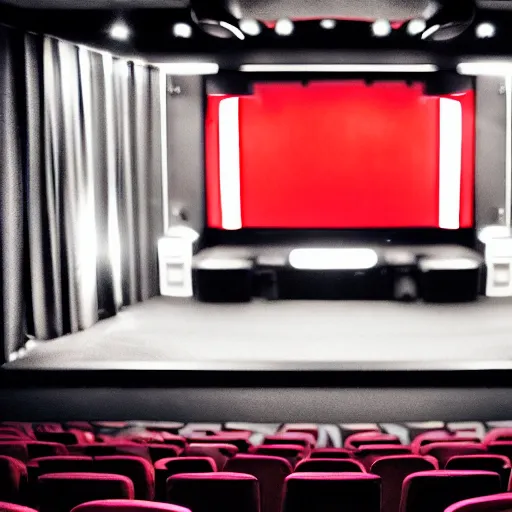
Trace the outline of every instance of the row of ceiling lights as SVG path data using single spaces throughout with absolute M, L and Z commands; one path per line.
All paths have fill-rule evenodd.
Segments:
M 425 19 L 413 19 L 408 22 L 406 28 L 407 33 L 412 36 L 416 36 L 421 35 L 422 39 L 426 39 L 441 27 L 434 25 L 428 28 Z M 239 23 L 240 30 L 236 29 L 241 35 L 256 36 L 260 34 L 262 28 L 261 23 L 253 19 L 242 19 Z M 125 41 L 129 39 L 131 34 L 131 30 L 125 22 L 117 21 L 111 27 L 109 33 L 111 38 L 120 41 Z M 388 20 L 382 19 L 378 19 L 372 23 L 371 27 L 372 33 L 375 37 L 385 37 L 391 34 L 393 29 L 391 24 Z M 475 26 L 475 34 L 477 38 L 485 39 L 494 37 L 496 33 L 496 29 L 495 25 L 489 22 L 482 22 Z M 288 18 L 278 19 L 273 29 L 278 36 L 290 36 L 294 30 L 294 22 Z M 181 38 L 191 38 L 193 34 L 192 25 L 182 22 L 173 24 L 172 31 L 174 37 Z M 324 30 L 331 30 L 335 28 L 337 23 L 335 19 L 322 19 L 319 24 Z

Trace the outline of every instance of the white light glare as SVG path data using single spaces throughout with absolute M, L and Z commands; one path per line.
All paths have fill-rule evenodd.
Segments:
M 123 22 L 116 22 L 110 27 L 109 33 L 111 38 L 120 41 L 125 41 L 129 39 L 130 35 L 130 30 L 128 26 Z
M 173 35 L 178 38 L 190 38 L 192 35 L 192 29 L 190 25 L 186 23 L 181 22 L 179 23 L 174 24 L 173 29 Z
M 377 19 L 372 25 L 372 31 L 374 36 L 379 37 L 383 37 L 387 36 L 391 33 L 392 29 L 391 25 L 389 21 L 385 19 Z
M 277 35 L 282 36 L 288 36 L 292 34 L 294 29 L 294 25 L 293 23 L 290 19 L 285 18 L 277 20 L 275 27 L 275 31 Z
M 421 73 L 432 72 L 436 72 L 439 68 L 433 64 L 245 64 L 240 66 L 240 70 L 244 72 L 345 72 L 349 73 L 354 72 L 375 72 L 392 73 L 396 72 L 400 73 L 415 72 Z
M 332 248 L 328 249 L 324 248 L 301 248 L 290 251 L 289 260 L 291 266 L 297 269 L 324 270 L 351 270 L 368 269 L 374 267 L 378 262 L 378 255 L 374 250 L 365 248 Z
M 512 75 L 512 61 L 475 61 L 473 62 L 462 62 L 457 65 L 457 72 L 460 74 L 473 76 L 477 75 L 492 76 L 505 76 Z
M 430 27 L 423 32 L 421 37 L 422 39 L 426 39 L 436 32 L 440 29 L 440 25 L 439 24 L 435 24 Z
M 336 26 L 336 20 L 330 19 L 324 19 L 320 21 L 320 25 L 323 29 L 330 30 L 335 28 Z
M 419 19 L 414 19 L 409 21 L 406 29 L 408 34 L 412 36 L 415 36 L 421 34 L 426 28 L 426 22 L 424 19 L 418 18 Z
M 154 66 L 159 68 L 163 72 L 170 75 L 181 75 L 185 76 L 198 75 L 205 75 L 216 74 L 219 70 L 219 66 L 217 63 L 185 62 L 178 62 L 176 63 L 155 63 Z
M 475 31 L 476 37 L 481 39 L 490 38 L 494 37 L 496 32 L 496 28 L 494 24 L 487 22 L 482 22 L 476 26 Z
M 259 35 L 261 31 L 261 27 L 258 21 L 254 19 L 242 19 L 239 23 L 240 30 L 246 34 L 250 36 L 255 36 Z

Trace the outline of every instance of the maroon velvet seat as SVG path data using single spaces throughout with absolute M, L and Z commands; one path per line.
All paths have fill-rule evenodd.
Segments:
M 265 436 L 262 444 L 267 445 L 292 444 L 304 446 L 306 448 L 310 448 L 315 446 L 316 441 L 313 435 L 305 433 L 288 432 L 286 433 L 281 433 L 273 435 L 269 435 Z
M 438 469 L 436 458 L 432 461 L 420 456 L 414 455 L 393 455 L 379 458 L 372 464 L 370 472 L 381 477 L 382 481 L 382 512 L 397 512 L 400 505 L 402 484 L 406 477 L 414 473 L 418 472 Z
M 33 475 L 37 477 L 44 474 L 53 473 L 80 472 L 93 472 L 93 457 L 83 456 L 64 455 L 66 456 L 55 456 L 41 457 L 31 460 L 28 465 L 29 471 L 33 470 Z
M 0 501 L 18 504 L 24 503 L 24 496 L 27 491 L 28 479 L 26 467 L 20 460 L 6 456 L 0 456 Z
M 284 424 L 280 431 L 281 432 L 289 433 L 287 432 L 296 433 L 307 433 L 313 436 L 316 442 L 318 440 L 319 432 L 318 426 L 314 424 Z
M 499 494 L 468 499 L 459 502 L 452 505 L 445 510 L 445 512 L 508 512 L 512 511 L 512 493 L 505 493 L 503 494 Z
M 410 447 L 401 445 L 388 445 L 384 444 L 378 445 L 363 445 L 354 452 L 354 456 L 364 465 L 366 469 L 369 469 L 376 460 L 385 456 L 400 455 L 408 455 L 412 453 Z
M 130 478 L 134 485 L 135 499 L 144 500 L 153 500 L 155 495 L 155 472 L 151 463 L 141 457 L 133 456 L 103 456 L 94 458 L 94 470 L 98 473 L 102 473 L 122 475 Z
M 17 438 L 21 440 L 24 439 L 30 439 L 25 433 L 13 427 L 0 426 L 0 436 L 5 437 Z
M 121 442 L 117 442 L 69 445 L 68 447 L 69 453 L 86 455 L 95 457 L 98 456 L 115 456 L 124 455 L 141 457 L 149 461 L 151 461 L 149 445 L 133 443 Z
M 161 432 L 162 437 L 165 444 L 174 446 L 182 450 L 187 446 L 187 439 L 183 436 L 178 435 L 166 432 Z
M 170 458 L 161 459 L 154 464 L 155 470 L 156 499 L 160 501 L 165 500 L 166 496 L 166 482 L 169 477 L 181 473 L 205 473 L 217 471 L 217 467 L 214 459 L 210 457 L 174 457 Z
M 24 462 L 28 461 L 28 450 L 26 445 L 24 442 L 20 442 L 0 441 L 0 455 L 8 456 Z
M 282 445 L 261 445 L 252 447 L 250 451 L 252 454 L 261 455 L 269 455 L 284 458 L 294 467 L 297 462 L 305 456 L 305 449 L 302 445 L 286 444 Z
M 246 453 L 249 449 L 251 445 L 247 436 L 243 433 L 239 434 L 226 432 L 210 436 L 190 436 L 187 438 L 189 443 L 200 444 L 230 444 L 236 446 L 240 453 Z
M 60 473 L 56 474 L 49 474 L 39 477 L 38 484 L 39 512 L 69 512 L 75 507 L 80 504 L 95 500 L 112 499 L 134 499 L 134 486 L 131 480 L 125 476 L 114 474 L 88 473 Z
M 61 455 L 68 455 L 68 451 L 65 445 L 57 443 L 21 440 L 19 441 L 10 441 L 0 442 L 0 454 L 10 456 L 25 461 L 35 458 L 48 456 Z
M 490 442 L 486 445 L 489 453 L 494 454 L 502 455 L 508 457 L 512 462 L 512 441 L 494 441 Z
M 7 502 L 0 502 L 0 512 L 38 512 L 32 508 L 20 505 Z
M 71 432 L 36 432 L 36 438 L 38 441 L 59 443 L 65 445 L 71 445 L 80 443 L 81 439 L 75 434 Z
M 222 471 L 225 465 L 229 459 L 237 454 L 238 450 L 235 445 L 227 444 L 211 443 L 213 444 L 190 444 L 182 454 L 183 457 L 187 457 L 191 456 L 196 457 L 209 457 L 214 459 L 218 470 Z
M 148 448 L 150 457 L 152 462 L 154 463 L 161 459 L 168 458 L 178 457 L 179 454 L 182 453 L 183 449 L 179 447 L 174 445 L 156 444 L 147 444 L 146 447 Z
M 226 473 L 204 473 L 178 474 L 169 478 L 167 482 L 167 502 L 180 505 L 189 508 L 194 512 L 259 512 L 260 508 L 259 501 L 259 488 L 258 481 L 254 476 L 246 474 L 224 472 Z
M 444 468 L 449 459 L 455 456 L 468 455 L 484 454 L 488 451 L 485 445 L 468 442 L 459 443 L 459 442 L 437 442 L 422 446 L 420 449 L 420 455 L 429 455 L 435 457 L 439 462 L 440 467 Z
M 349 459 L 335 459 L 331 458 L 323 459 L 318 458 L 310 459 L 309 458 L 298 462 L 294 470 L 295 473 L 300 472 L 357 472 L 366 472 L 366 470 L 362 463 L 358 461 Z
M 511 464 L 509 459 L 503 455 L 489 454 L 475 455 L 471 455 L 455 456 L 449 459 L 445 466 L 446 469 L 475 470 L 493 471 L 500 475 L 503 491 L 507 491 L 511 470 Z
M 309 458 L 319 458 L 326 459 L 324 458 L 339 459 L 349 459 L 353 457 L 353 452 L 344 448 L 315 448 L 309 453 Z
M 310 512 L 314 511 L 329 512 L 380 512 L 380 496 L 381 492 L 380 477 L 364 473 L 295 473 L 286 478 L 285 491 L 285 498 L 283 512 Z
M 345 440 L 344 447 L 348 449 L 355 450 L 363 445 L 392 444 L 401 444 L 400 440 L 397 436 L 388 434 L 384 434 L 376 432 L 363 432 L 361 433 L 353 434 Z
M 484 439 L 484 444 L 488 444 L 492 442 L 499 441 L 512 441 L 512 428 L 508 427 L 503 427 L 499 428 L 496 428 L 489 431 L 486 435 Z
M 225 470 L 230 472 L 243 473 L 252 475 L 258 479 L 260 491 L 260 503 L 262 512 L 280 512 L 283 500 L 284 486 L 285 479 L 292 471 L 292 467 L 286 459 L 280 457 L 261 455 L 238 454 L 227 462 Z
M 189 509 L 175 505 L 163 503 L 139 500 L 114 500 L 101 500 L 85 503 L 74 508 L 72 512 L 191 512 Z
M 481 471 L 437 470 L 433 471 L 419 472 L 407 476 L 403 484 L 400 508 L 400 512 L 443 512 L 445 508 L 460 500 L 499 493 L 501 484 L 499 475 L 493 472 Z
M 417 435 L 414 438 L 411 442 L 410 446 L 413 454 L 420 454 L 420 448 L 424 445 L 429 444 L 433 442 L 437 442 L 450 441 L 455 436 L 450 432 L 443 429 L 437 430 L 428 430 Z

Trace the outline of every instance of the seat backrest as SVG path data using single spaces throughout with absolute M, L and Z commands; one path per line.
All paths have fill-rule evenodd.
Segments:
M 188 436 L 188 443 L 201 444 L 229 444 L 233 445 L 237 447 L 239 453 L 246 453 L 249 449 L 251 445 L 248 438 L 244 433 L 238 434 L 225 432 L 210 436 Z
M 449 506 L 461 500 L 482 496 L 490 495 L 499 493 L 501 484 L 499 475 L 493 472 L 481 471 L 437 470 L 435 471 L 417 472 L 406 477 L 402 487 L 402 494 L 400 506 L 400 512 L 442 512 Z
M 146 447 L 148 448 L 150 457 L 152 462 L 154 463 L 159 460 L 165 458 L 171 458 L 176 457 L 182 452 L 182 448 L 174 445 L 156 444 L 147 444 Z
M 93 461 L 92 457 L 84 456 L 75 456 L 69 455 L 67 456 L 51 456 L 32 459 L 29 464 L 29 468 L 34 468 L 34 475 L 39 476 L 44 474 L 53 473 L 80 472 L 93 472 Z
M 368 470 L 376 460 L 385 456 L 400 455 L 406 455 L 411 454 L 410 447 L 401 445 L 390 445 L 383 444 L 379 445 L 363 445 L 354 452 L 354 455 Z
M 304 433 L 290 432 L 285 433 L 281 433 L 272 435 L 268 435 L 264 437 L 262 444 L 267 445 L 292 444 L 304 446 L 305 448 L 309 448 L 313 447 L 316 443 L 315 437 L 310 434 Z
M 455 456 L 449 459 L 445 466 L 446 469 L 475 470 L 493 471 L 499 474 L 501 479 L 502 489 L 504 491 L 508 490 L 508 486 L 511 470 L 510 460 L 506 457 L 502 455 L 490 454 L 472 455 Z
M 413 454 L 420 454 L 420 449 L 422 445 L 428 444 L 432 442 L 439 442 L 447 440 L 451 440 L 455 435 L 447 430 L 443 429 L 432 429 L 419 433 L 413 437 L 411 437 L 411 441 L 410 446 Z
M 313 511 L 332 512 L 380 512 L 380 496 L 381 490 L 380 477 L 363 473 L 294 473 L 286 478 L 283 512 L 309 512 Z
M 146 500 L 153 500 L 155 495 L 155 472 L 151 463 L 141 457 L 133 456 L 124 456 L 102 456 L 94 458 L 94 470 L 98 473 L 114 474 L 126 476 L 134 483 L 135 499 Z
M 461 501 L 452 505 L 445 510 L 445 512 L 510 512 L 512 509 L 512 493 L 505 493 L 489 496 L 479 497 Z
M 260 507 L 262 512 L 280 512 L 283 500 L 284 484 L 286 478 L 292 471 L 292 467 L 288 461 L 281 457 L 258 455 L 239 454 L 227 462 L 225 470 L 230 472 L 250 474 L 258 479 L 260 491 Z
M 449 459 L 458 455 L 467 455 L 484 454 L 487 452 L 487 448 L 482 444 L 472 443 L 444 442 L 433 443 L 422 446 L 420 450 L 420 455 L 429 455 L 435 457 L 439 462 L 440 467 L 444 468 Z
M 187 457 L 191 456 L 196 457 L 209 457 L 214 459 L 218 470 L 222 471 L 225 465 L 229 459 L 237 454 L 238 450 L 234 445 L 228 444 L 220 444 L 216 443 L 210 444 L 197 444 L 193 443 L 188 446 L 183 453 L 182 456 Z
M 313 436 L 315 440 L 318 440 L 319 433 L 319 429 L 317 425 L 313 424 L 284 424 L 280 431 L 282 432 L 307 433 Z
M 65 445 L 71 445 L 79 443 L 81 440 L 77 435 L 71 432 L 37 432 L 36 435 L 37 440 L 46 442 L 50 442 L 59 443 Z
M 512 441 L 494 441 L 490 442 L 486 445 L 489 453 L 501 455 L 508 457 L 512 462 Z
M 12 442 L 8 441 L 0 441 L 0 455 L 8 456 L 19 460 L 23 462 L 28 461 L 28 450 L 25 442 L 19 441 Z
M 484 439 L 484 444 L 487 444 L 491 442 L 498 441 L 512 441 L 512 427 L 501 427 L 499 428 L 495 428 L 489 431 L 486 435 Z
M 281 445 L 260 445 L 252 447 L 250 451 L 252 454 L 261 455 L 269 455 L 284 458 L 294 467 L 298 461 L 304 457 L 305 453 L 305 449 L 302 445 L 286 444 Z
M 205 473 L 217 471 L 217 467 L 214 459 L 210 457 L 174 457 L 170 458 L 161 459 L 155 463 L 155 496 L 158 501 L 164 501 L 166 497 L 166 482 L 169 477 L 175 474 L 184 473 Z
M 69 512 L 75 507 L 80 504 L 99 499 L 134 499 L 134 487 L 132 482 L 128 477 L 115 474 L 85 473 L 60 473 L 56 474 L 49 474 L 39 477 L 37 486 L 38 488 L 39 512 Z
M 224 472 L 226 473 L 212 473 L 198 474 L 190 473 L 174 475 L 167 480 L 167 502 L 187 507 L 194 512 L 259 512 L 260 508 L 259 501 L 259 488 L 258 481 L 254 476 L 246 474 Z
M 80 454 L 91 456 L 102 456 L 125 455 L 142 457 L 151 462 L 151 459 L 148 445 L 132 443 L 128 443 L 124 442 L 118 444 L 113 442 L 109 443 L 102 443 L 86 444 L 72 445 L 68 446 L 69 453 Z
M 17 459 L 7 456 L 0 456 L 0 501 L 15 503 L 15 504 L 24 503 L 24 496 L 27 491 L 28 479 L 27 474 L 27 470 L 23 462 Z
M 85 503 L 74 508 L 72 512 L 191 512 L 189 509 L 175 505 L 164 503 L 160 503 L 148 501 L 136 500 L 126 500 L 118 499 L 116 500 L 101 500 Z
M 66 446 L 60 443 L 50 442 L 28 441 L 26 444 L 28 451 L 28 455 L 29 459 L 51 456 L 67 455 L 69 454 Z
M 1 426 L 0 427 L 0 436 L 5 437 L 9 437 L 23 439 L 27 439 L 28 437 L 25 433 L 13 427 Z
M 348 459 L 352 458 L 353 451 L 343 448 L 315 448 L 309 453 L 309 458 L 320 458 L 324 459 L 328 458 L 335 459 Z
M 402 486 L 403 482 L 408 475 L 418 472 L 438 469 L 437 462 L 434 458 L 435 463 L 420 456 L 414 455 L 393 455 L 379 458 L 371 465 L 370 472 L 381 477 L 382 481 L 382 512 L 397 512 L 399 508 L 400 504 Z
M 344 447 L 348 449 L 354 450 L 358 448 L 363 445 L 392 444 L 401 444 L 400 440 L 397 436 L 388 434 L 384 434 L 376 432 L 365 432 L 361 433 L 353 434 L 346 439 L 344 443 Z
M 37 512 L 37 511 L 31 508 L 24 506 L 7 502 L 0 502 L 0 512 Z
M 365 468 L 361 462 L 349 459 L 322 459 L 318 458 L 310 459 L 309 458 L 298 462 L 294 470 L 295 473 L 300 472 L 362 472 L 366 472 Z

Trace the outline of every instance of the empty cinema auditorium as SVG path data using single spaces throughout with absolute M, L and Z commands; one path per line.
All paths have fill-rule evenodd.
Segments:
M 512 0 L 0 0 L 0 512 L 512 512 Z

